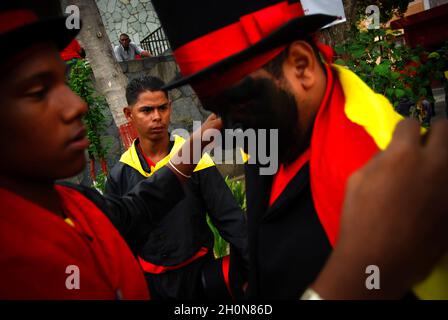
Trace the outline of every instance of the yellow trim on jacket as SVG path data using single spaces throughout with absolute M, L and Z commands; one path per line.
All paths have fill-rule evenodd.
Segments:
M 131 147 L 121 156 L 120 161 L 121 162 L 126 164 L 138 171 L 141 174 L 146 177 L 150 176 L 155 172 L 167 164 L 169 160 L 181 147 L 185 143 L 185 139 L 179 136 L 175 135 L 175 139 L 174 144 L 169 154 L 155 164 L 157 165 L 151 167 L 151 172 L 146 172 L 143 168 L 140 162 L 135 145 L 135 141 L 133 142 Z M 212 159 L 209 154 L 205 153 L 200 160 L 194 171 L 195 172 L 211 167 L 215 165 Z

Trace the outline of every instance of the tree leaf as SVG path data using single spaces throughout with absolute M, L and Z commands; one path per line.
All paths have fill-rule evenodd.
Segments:
M 392 97 L 394 93 L 394 89 L 392 88 L 387 88 L 386 90 L 386 94 L 388 97 Z
M 401 74 L 398 72 L 394 72 L 394 71 L 390 73 L 391 79 L 394 80 L 398 80 L 396 79 L 400 78 Z
M 399 99 L 400 99 L 406 95 L 406 94 L 405 90 L 398 88 L 396 89 L 395 90 L 395 96 Z
M 342 66 L 346 66 L 346 64 L 344 60 L 340 59 L 336 59 L 334 63 Z
M 439 53 L 435 52 L 433 52 L 429 54 L 428 57 L 428 58 L 433 59 L 439 59 L 440 57 Z
M 378 65 L 377 64 L 374 68 L 374 72 L 379 75 L 386 77 L 390 74 L 390 62 L 388 61 L 384 61 Z

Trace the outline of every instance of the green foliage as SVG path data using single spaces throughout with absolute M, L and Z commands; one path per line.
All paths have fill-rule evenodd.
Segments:
M 426 89 L 430 87 L 431 79 L 441 79 L 443 75 L 441 71 L 446 60 L 447 44 L 436 52 L 428 53 L 422 47 L 411 48 L 398 42 L 397 31 L 385 28 L 361 31 L 353 27 L 346 43 L 335 48 L 338 57 L 335 63 L 345 66 L 353 71 L 375 91 L 386 96 L 396 108 L 404 97 L 416 103 L 413 116 L 422 120 L 424 117 L 421 103 L 424 98 L 433 103 L 432 94 Z
M 221 236 L 216 228 L 211 221 L 209 216 L 207 214 L 207 222 L 214 235 L 214 253 L 216 258 L 219 258 L 229 254 L 229 245 Z M 243 181 L 236 180 L 232 180 L 227 177 L 226 176 L 225 180 L 233 195 L 235 199 L 245 213 L 246 207 L 246 199 L 244 183 Z
M 226 177 L 225 180 L 232 193 L 238 204 L 239 204 L 243 211 L 246 211 L 246 207 L 247 207 L 246 203 L 246 199 L 245 186 L 243 181 L 241 180 L 232 180 L 228 178 L 230 177 Z
M 107 174 L 103 172 L 101 172 L 96 175 L 96 179 L 93 183 L 93 187 L 99 191 L 102 195 L 104 193 L 105 189 L 106 182 L 107 178 Z
M 208 214 L 207 214 L 206 218 L 209 226 L 214 236 L 214 254 L 216 258 L 219 258 L 229 254 L 229 244 L 222 238 L 217 229 L 213 224 Z
M 99 161 L 103 160 L 106 158 L 109 148 L 109 143 L 104 143 L 103 138 L 107 128 L 106 117 L 105 119 L 104 111 L 107 106 L 105 99 L 95 93 L 92 82 L 92 69 L 87 61 L 79 59 L 71 63 L 69 83 L 70 88 L 88 104 L 88 111 L 84 118 L 84 122 L 87 128 L 87 136 L 90 142 L 88 150 L 89 158 Z M 101 185 L 101 182 L 95 181 L 93 186 Z M 96 179 L 102 179 L 101 175 L 97 175 Z M 95 176 L 91 178 L 95 180 Z
M 95 94 L 92 82 L 92 70 L 88 62 L 84 60 L 76 60 L 76 62 L 72 64 L 71 69 L 69 83 L 70 88 L 84 100 L 88 106 L 88 111 L 84 119 L 88 132 L 87 134 L 90 142 L 89 150 L 89 155 L 97 159 L 104 159 L 107 153 L 107 148 L 104 147 L 101 141 L 101 137 L 105 132 L 107 125 L 103 110 L 107 107 L 107 105 L 104 98 Z

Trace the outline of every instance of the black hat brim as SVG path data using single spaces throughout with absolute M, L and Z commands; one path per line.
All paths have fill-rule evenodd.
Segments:
M 307 15 L 293 19 L 276 30 L 252 46 L 246 49 L 228 57 L 218 62 L 191 75 L 176 79 L 167 84 L 162 88 L 165 90 L 170 90 L 186 84 L 189 84 L 203 80 L 212 74 L 217 73 L 230 67 L 235 64 L 246 61 L 257 55 L 265 52 L 273 48 L 278 47 L 296 39 L 299 39 L 306 35 L 313 33 L 323 27 L 338 19 L 339 17 L 322 14 L 316 14 L 312 15 Z
M 66 17 L 55 17 L 42 20 L 24 26 L 0 36 L 1 41 L 7 44 L 8 49 L 0 51 L 0 59 L 4 59 L 14 55 L 34 44 L 44 42 L 54 43 L 58 50 L 63 50 L 76 36 L 79 33 L 80 29 L 68 29 L 66 26 Z

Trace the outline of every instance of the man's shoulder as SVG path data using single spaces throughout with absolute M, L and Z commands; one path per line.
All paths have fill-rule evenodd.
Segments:
M 71 189 L 75 190 L 81 194 L 86 198 L 95 204 L 99 209 L 105 213 L 109 212 L 108 211 L 108 207 L 106 202 L 102 194 L 95 189 L 81 184 L 75 184 L 70 182 L 62 181 L 58 181 L 57 185 Z
M 193 179 L 198 181 L 198 184 L 200 184 L 205 188 L 212 188 L 212 189 L 219 185 L 227 185 L 223 176 L 216 166 L 217 165 L 213 165 L 200 170 L 193 173 Z
M 121 162 L 116 163 L 109 172 L 108 177 L 106 184 L 106 194 L 124 195 L 133 188 L 132 187 L 145 178 L 138 171 L 127 164 L 120 161 Z
M 135 171 L 137 172 L 137 170 L 136 170 L 127 164 L 120 161 L 118 161 L 112 168 L 110 171 L 110 176 L 113 178 L 119 178 L 124 175 L 127 175 L 132 172 Z
M 131 43 L 130 41 L 129 46 L 136 50 L 137 48 L 138 50 L 138 47 L 136 43 L 132 42 Z

